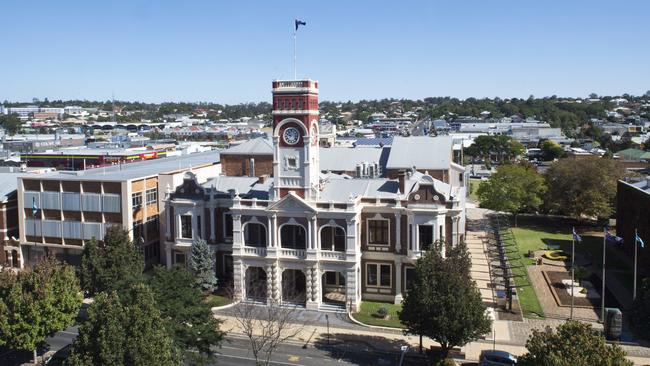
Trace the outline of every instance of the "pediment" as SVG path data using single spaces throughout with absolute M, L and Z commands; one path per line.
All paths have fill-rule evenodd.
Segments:
M 285 197 L 269 206 L 267 210 L 271 211 L 282 212 L 308 213 L 312 213 L 316 212 L 315 208 L 310 205 L 305 201 L 293 192 L 289 192 Z

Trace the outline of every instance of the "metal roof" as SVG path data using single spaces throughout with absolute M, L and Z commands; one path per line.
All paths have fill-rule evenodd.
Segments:
M 382 148 L 358 148 L 336 147 L 332 147 L 328 148 L 322 148 L 319 150 L 320 158 L 320 171 L 355 171 L 357 164 L 365 162 L 372 163 L 376 162 L 381 164 L 379 165 L 385 168 L 385 159 L 382 166 L 382 154 L 385 150 Z
M 415 167 L 418 169 L 427 169 L 436 170 L 449 169 L 451 163 L 452 147 L 453 140 L 451 136 L 440 136 L 436 137 L 422 136 L 413 136 L 409 137 L 394 137 L 390 154 L 388 158 L 387 169 L 402 169 Z
M 327 182 L 321 192 L 320 197 L 320 201 L 333 201 L 337 202 L 346 201 L 357 196 L 366 197 L 395 198 L 399 189 L 399 182 L 395 180 L 383 179 L 335 179 Z
M 249 140 L 238 145 L 231 147 L 228 149 L 221 152 L 224 155 L 237 155 L 241 154 L 252 155 L 273 155 L 273 146 L 272 142 L 265 138 L 258 138 Z
M 216 176 L 218 177 L 212 178 L 201 184 L 201 186 L 207 189 L 214 187 L 216 191 L 216 194 L 228 194 L 230 190 L 234 189 L 242 196 L 247 194 L 258 181 L 258 177 L 248 177 L 226 176 Z
M 27 178 L 46 180 L 98 181 L 123 181 L 157 175 L 160 174 L 189 169 L 210 164 L 215 164 L 220 161 L 218 152 L 214 151 L 203 152 L 172 157 L 167 157 L 149 160 L 109 166 L 78 171 L 63 171 L 43 174 L 41 175 L 25 174 L 20 177 Z
M 16 191 L 17 187 L 17 179 L 19 175 L 18 173 L 12 173 L 8 172 L 6 173 L 0 173 L 0 202 L 7 202 L 12 193 Z

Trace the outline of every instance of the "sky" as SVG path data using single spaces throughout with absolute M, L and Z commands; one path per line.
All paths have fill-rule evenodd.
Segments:
M 650 89 L 650 29 L 647 25 L 650 1 L 485 0 L 481 1 L 351 0 L 303 1 L 224 1 L 162 0 L 60 1 L 2 0 L 0 7 L 0 100 L 29 101 L 33 98 L 107 100 L 113 95 L 120 100 L 151 102 L 174 101 L 233 103 L 269 101 L 272 79 L 293 79 L 293 21 L 297 18 L 307 22 L 297 33 L 297 76 L 319 80 L 320 100 L 339 101 L 388 98 L 420 99 L 430 96 L 472 97 L 585 96 L 593 92 L 601 95 L 642 94 Z

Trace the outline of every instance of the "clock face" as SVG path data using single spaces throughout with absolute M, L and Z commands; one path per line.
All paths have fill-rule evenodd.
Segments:
M 300 138 L 300 134 L 298 130 L 297 129 L 293 127 L 289 127 L 284 130 L 283 138 L 286 144 L 293 145 L 298 142 Z

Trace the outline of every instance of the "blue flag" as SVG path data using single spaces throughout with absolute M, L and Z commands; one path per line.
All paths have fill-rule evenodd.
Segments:
M 623 238 L 615 235 L 613 235 L 608 232 L 606 234 L 606 241 L 615 244 L 622 244 L 623 242 Z
M 300 21 L 302 20 L 295 19 L 295 30 L 297 31 L 300 25 L 306 26 L 306 22 L 304 21 Z
M 573 229 L 573 233 L 572 231 L 573 236 L 573 240 L 580 242 L 582 241 L 581 235 L 580 237 L 576 232 L 574 227 Z
M 635 234 L 635 244 L 640 244 L 640 247 L 643 248 L 644 248 L 644 244 L 645 245 L 643 240 L 637 235 L 639 234 Z
M 38 207 L 36 202 L 35 197 L 33 197 L 32 208 L 32 213 L 35 218 L 38 212 Z

